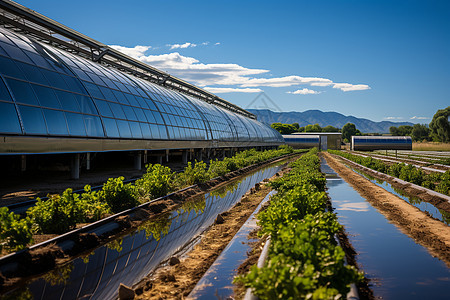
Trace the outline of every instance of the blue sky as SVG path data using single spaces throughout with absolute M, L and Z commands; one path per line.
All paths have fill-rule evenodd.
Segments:
M 450 1 L 370 1 L 366 0 L 352 1 L 161 1 L 105 1 L 17 0 L 22 4 L 105 44 L 114 45 L 126 53 L 180 78 L 209 90 L 231 102 L 245 108 L 263 91 L 284 111 L 303 111 L 313 109 L 337 112 L 378 121 L 409 121 L 415 123 L 429 123 L 435 112 L 450 105 Z M 264 104 L 257 100 L 251 108 L 264 108 Z

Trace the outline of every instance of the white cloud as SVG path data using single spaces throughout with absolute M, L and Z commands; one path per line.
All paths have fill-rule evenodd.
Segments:
M 304 89 L 293 91 L 295 92 L 290 92 L 290 91 L 286 93 L 293 94 L 299 94 L 303 95 L 312 94 L 320 94 L 321 92 L 313 90 L 308 89 L 306 88 L 302 88 Z
M 217 42 L 213 45 L 217 45 L 215 46 L 222 44 L 219 42 Z
M 140 59 L 138 58 L 145 55 L 143 54 L 150 49 L 151 48 L 153 47 L 149 46 L 142 46 L 138 45 L 132 48 L 120 46 L 118 45 L 111 45 L 110 47 L 125 54 L 134 58 Z
M 312 85 L 314 83 L 331 85 L 332 81 L 328 79 L 323 78 L 311 77 L 304 77 L 298 76 L 292 75 L 294 76 L 288 76 L 276 78 L 253 78 L 249 79 L 245 82 L 242 83 L 242 86 L 247 87 L 267 86 L 272 87 L 284 87 L 303 84 L 308 84 Z
M 284 87 L 304 85 L 324 87 L 331 86 L 344 92 L 371 89 L 367 84 L 334 83 L 331 79 L 316 77 L 305 77 L 294 75 L 279 77 L 266 78 L 254 77 L 257 75 L 268 75 L 271 70 L 261 69 L 247 68 L 237 64 L 229 63 L 213 63 L 205 64 L 192 57 L 184 56 L 177 52 L 157 55 L 147 55 L 145 54 L 152 46 L 136 46 L 132 48 L 115 45 L 111 47 L 154 67 L 162 70 L 172 75 L 197 85 L 202 86 L 218 85 L 235 86 L 240 88 L 275 87 Z M 168 45 L 172 49 L 194 47 L 198 45 L 189 43 Z M 302 94 L 311 94 L 319 92 L 304 88 L 291 93 Z M 247 91 L 256 90 L 260 89 L 247 89 Z M 205 42 L 200 45 L 210 44 Z M 221 43 L 215 43 L 216 46 Z
M 204 87 L 204 89 L 205 89 L 212 93 L 229 93 L 233 92 L 248 93 L 258 93 L 264 91 L 258 88 L 233 88 L 223 87 L 225 88 L 217 87 Z
M 347 83 L 334 83 L 332 88 L 339 89 L 345 92 L 349 91 L 366 90 L 371 88 L 368 85 L 360 84 L 355 85 Z
M 166 45 L 170 47 L 170 50 L 177 49 L 183 49 L 191 47 L 195 47 L 198 45 L 193 43 L 187 42 L 183 44 L 168 44 Z
M 387 117 L 384 117 L 384 119 L 389 120 L 400 120 L 404 118 L 402 117 L 396 117 L 391 116 Z
M 414 116 L 409 119 L 416 120 L 426 120 L 431 118 L 426 117 L 422 117 Z

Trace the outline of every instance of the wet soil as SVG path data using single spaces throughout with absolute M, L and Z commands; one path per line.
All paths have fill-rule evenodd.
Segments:
M 253 188 L 232 208 L 228 211 L 221 214 L 219 219 L 224 219 L 219 222 L 216 221 L 202 236 L 200 242 L 189 252 L 180 259 L 180 263 L 172 266 L 170 264 L 160 268 L 139 283 L 135 289 L 137 299 L 185 299 L 191 291 L 245 222 L 264 198 L 272 189 L 264 182 L 262 184 L 258 184 Z M 270 179 L 271 180 L 279 176 L 288 170 L 286 168 Z M 252 263 L 256 262 L 259 256 L 255 251 Z M 250 266 L 251 262 L 246 264 Z
M 348 168 L 334 157 L 327 153 L 322 153 L 327 161 L 328 165 L 332 168 L 364 198 L 390 221 L 394 224 L 404 233 L 426 248 L 434 256 L 445 262 L 448 267 L 450 267 L 450 227 L 439 221 L 429 217 L 428 215 L 403 200 L 372 183 L 361 175 L 357 174 Z M 410 186 L 399 187 L 408 193 L 412 191 Z M 421 196 L 416 191 L 416 196 Z

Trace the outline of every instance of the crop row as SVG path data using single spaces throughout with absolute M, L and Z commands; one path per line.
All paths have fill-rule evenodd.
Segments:
M 409 164 L 399 163 L 387 164 L 380 160 L 370 157 L 363 157 L 336 150 L 328 150 L 330 153 L 338 155 L 364 166 L 372 169 L 392 176 L 411 183 L 422 186 L 429 189 L 434 190 L 445 195 L 450 195 L 450 169 L 444 173 L 433 172 L 427 173 L 421 169 Z
M 313 149 L 295 162 L 290 164 L 291 171 L 270 185 L 279 192 L 271 198 L 269 207 L 257 216 L 261 227 L 260 236 L 270 236 L 271 240 L 268 258 L 262 268 L 253 265 L 248 274 L 236 278 L 237 281 L 252 289 L 253 293 L 261 299 L 333 299 L 344 298 L 348 292 L 350 284 L 360 281 L 363 275 L 352 266 L 345 265 L 344 252 L 333 237 L 343 228 L 338 222 L 335 214 L 326 210 L 328 205 L 328 199 L 325 191 L 325 177 L 320 171 L 320 163 L 317 153 L 317 149 Z
M 28 209 L 24 218 L 10 211 L 5 207 L 0 207 L 0 251 L 16 251 L 24 248 L 32 242 L 33 234 L 59 234 L 67 232 L 76 227 L 77 224 L 93 222 L 112 214 L 118 213 L 124 210 L 135 207 L 152 199 L 164 196 L 173 191 L 195 184 L 205 182 L 211 179 L 242 168 L 254 164 L 293 152 L 292 148 L 285 146 L 280 146 L 278 150 L 258 151 L 254 149 L 239 152 L 233 157 L 220 160 L 211 160 L 208 168 L 203 161 L 188 164 L 184 171 L 179 173 L 172 172 L 170 168 L 157 164 L 149 164 L 144 175 L 133 184 L 129 183 L 125 184 L 123 177 L 109 178 L 100 191 L 92 191 L 89 185 L 85 186 L 84 193 L 79 194 L 68 188 L 61 194 L 48 195 L 48 200 L 37 199 L 36 205 Z

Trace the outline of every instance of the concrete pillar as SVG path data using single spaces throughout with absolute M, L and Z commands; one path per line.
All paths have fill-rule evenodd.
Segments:
M 203 159 L 203 150 L 202 149 L 198 149 L 198 153 L 197 158 L 198 156 L 198 161 L 202 161 Z
M 157 162 L 158 164 L 162 164 L 163 162 L 163 156 L 162 155 L 158 155 L 157 158 Z
M 25 155 L 21 155 L 21 170 L 22 172 L 26 171 L 26 157 Z
M 195 150 L 191 149 L 189 151 L 189 160 L 192 161 L 193 159 L 193 151 Z
M 71 161 L 71 179 L 79 179 L 80 175 L 80 154 L 78 153 L 74 154 L 73 155 Z
M 187 164 L 188 160 L 188 150 L 182 150 L 182 160 L 183 164 Z
M 144 164 L 145 166 L 148 162 L 148 156 L 147 158 L 148 153 L 147 152 L 149 151 L 145 150 L 144 151 Z
M 140 151 L 138 151 L 134 156 L 134 169 L 137 170 L 141 170 L 142 164 L 142 155 Z
M 86 170 L 90 170 L 91 166 L 91 159 L 89 151 L 86 155 Z
M 165 154 L 166 158 L 166 162 L 169 162 L 169 149 L 166 149 Z
M 221 153 L 222 151 L 221 156 L 223 160 L 226 156 L 226 150 L 225 149 L 221 149 Z

